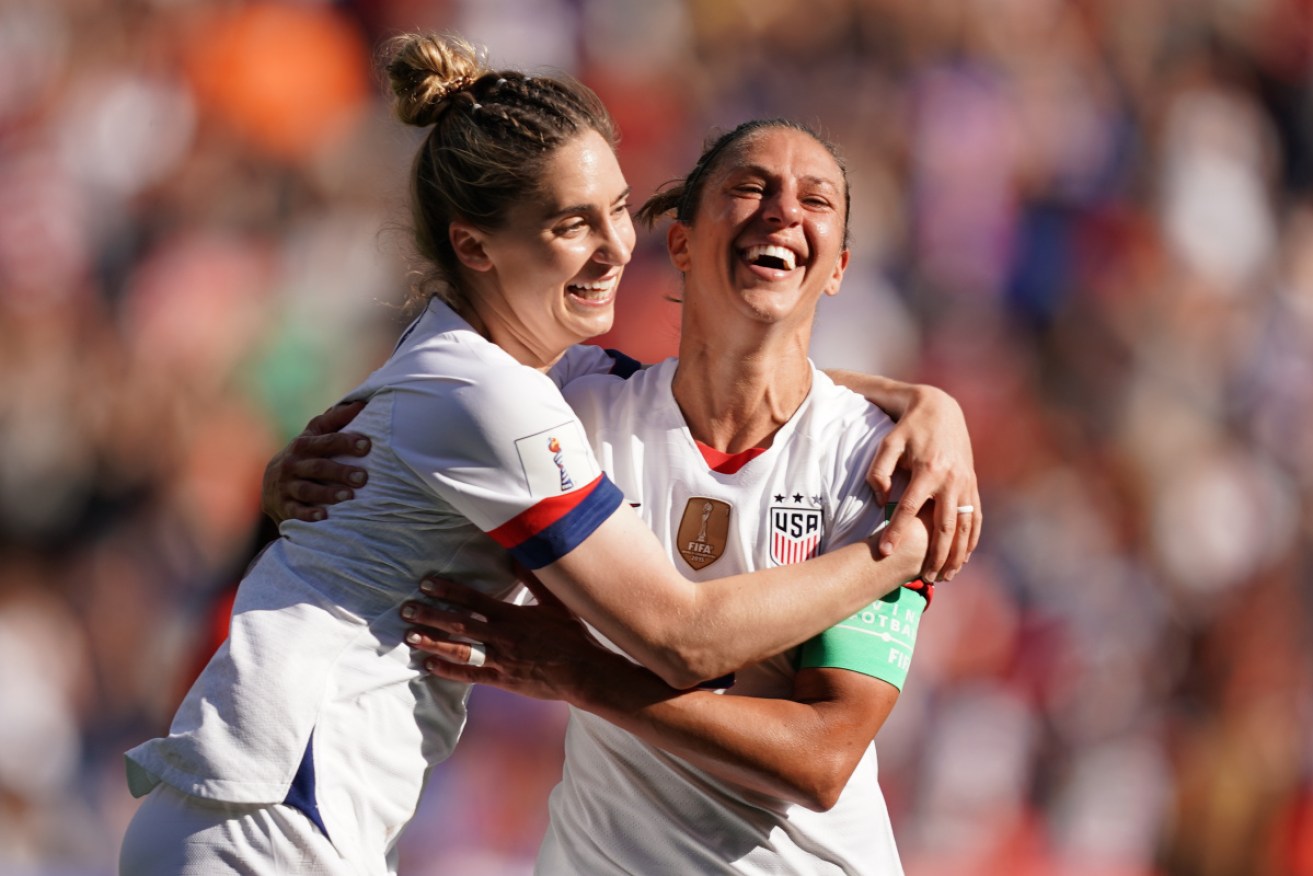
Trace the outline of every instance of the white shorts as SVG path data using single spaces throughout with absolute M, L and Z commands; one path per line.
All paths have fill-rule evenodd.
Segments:
M 343 859 L 325 835 L 301 812 L 285 804 L 265 805 L 228 803 L 190 796 L 161 782 L 145 798 L 127 828 L 120 853 L 119 876 L 218 876 L 237 873 L 243 876 L 364 876 L 395 872 L 391 866 L 361 867 Z

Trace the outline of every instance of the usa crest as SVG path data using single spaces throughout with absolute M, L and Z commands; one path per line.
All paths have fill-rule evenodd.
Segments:
M 772 561 L 781 565 L 802 562 L 816 555 L 819 548 L 822 534 L 822 511 L 818 508 L 804 508 L 780 506 L 773 506 L 769 508 L 770 522 L 770 553 Z
M 702 497 L 692 497 L 688 501 L 677 531 L 677 545 L 680 555 L 696 570 L 705 568 L 722 556 L 728 539 L 731 506 L 725 502 Z

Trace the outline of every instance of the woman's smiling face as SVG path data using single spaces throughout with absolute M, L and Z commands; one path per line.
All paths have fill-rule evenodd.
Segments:
M 685 276 L 685 306 L 745 309 L 755 320 L 773 322 L 798 314 L 809 320 L 821 295 L 837 293 L 849 255 L 845 247 L 846 182 L 841 168 L 827 147 L 808 133 L 788 127 L 766 127 L 750 133 L 720 156 L 710 169 L 690 222 L 672 225 L 670 241 L 672 259 Z
M 628 207 L 629 187 L 610 146 L 601 135 L 590 129 L 557 149 L 545 165 L 543 181 L 536 194 L 509 209 L 504 225 L 493 231 L 468 232 L 477 238 L 483 261 L 463 261 L 474 270 L 478 290 L 472 303 L 490 336 L 525 364 L 540 366 L 555 361 L 568 346 L 607 332 L 612 326 L 617 286 L 635 244 L 635 233 Z M 453 239 L 458 252 L 463 252 L 460 240 Z

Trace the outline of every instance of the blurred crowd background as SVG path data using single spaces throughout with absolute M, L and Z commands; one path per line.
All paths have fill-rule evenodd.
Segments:
M 936 383 L 960 399 L 972 429 L 986 517 L 983 545 L 958 580 L 939 588 L 902 699 L 878 740 L 882 777 L 909 876 L 1269 876 L 1313 873 L 1313 636 L 1313 2 L 1293 0 L 374 0 L 329 3 L 229 0 L 0 0 L 0 873 L 16 876 L 106 876 L 114 872 L 119 836 L 134 807 L 124 784 L 121 751 L 165 730 L 176 702 L 222 629 L 220 598 L 259 544 L 258 482 L 268 456 L 387 355 L 408 286 L 403 182 L 417 136 L 390 118 L 370 57 L 381 38 L 408 29 L 453 30 L 488 46 L 494 63 L 570 71 L 594 87 L 617 115 L 636 203 L 693 164 L 706 134 L 754 116 L 789 116 L 821 126 L 846 152 L 854 189 L 853 262 L 840 297 L 822 303 L 813 355 L 817 362 Z M 404 846 L 405 874 L 527 874 L 559 767 L 562 710 L 553 705 L 480 691 L 459 754 L 438 771 Z M 679 321 L 660 235 L 645 235 L 625 281 L 616 329 L 604 341 L 648 362 L 675 351 Z

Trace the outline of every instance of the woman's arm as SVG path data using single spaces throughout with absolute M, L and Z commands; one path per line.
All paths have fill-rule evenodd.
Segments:
M 602 634 L 673 687 L 683 689 L 771 657 L 814 636 L 916 577 L 929 536 L 919 518 L 892 555 L 883 556 L 875 549 L 876 536 L 832 551 L 804 562 L 699 582 L 690 581 L 677 572 L 653 533 L 631 508 L 623 505 L 578 546 L 560 559 L 534 572 L 545 587 L 576 614 L 592 623 Z M 458 607 L 464 605 L 463 589 L 442 580 L 425 581 L 424 591 Z M 426 623 L 455 635 L 479 639 L 455 619 L 435 616 Z
M 590 621 L 620 647 L 675 687 L 688 687 L 774 655 L 807 639 L 917 576 L 923 562 L 928 537 L 924 525 L 910 527 L 892 554 L 882 556 L 873 537 L 801 564 L 694 584 L 676 570 L 662 545 L 634 511 L 623 503 L 575 548 L 537 571 L 542 581 L 576 613 Z M 282 467 L 271 465 L 274 476 L 290 470 L 286 458 Z
M 883 443 L 872 464 L 867 480 L 882 503 L 890 494 L 895 468 L 907 468 L 911 476 L 881 544 L 881 551 L 892 551 L 914 518 L 928 501 L 933 500 L 936 515 L 922 576 L 929 581 L 953 579 L 967 561 L 979 542 L 983 519 L 969 432 L 960 405 L 948 394 L 930 385 L 906 383 L 881 376 L 836 370 L 825 372 L 837 383 L 857 393 L 889 414 L 898 423 Z
M 896 702 L 899 691 L 887 682 L 844 669 L 811 669 L 799 671 L 790 700 L 715 694 L 707 690 L 661 695 L 660 680 L 631 663 L 627 674 L 598 678 L 576 697 L 575 704 L 725 780 L 820 811 L 831 809 Z
M 704 690 L 678 691 L 638 664 L 595 643 L 581 623 L 548 594 L 538 606 L 513 606 L 466 590 L 469 609 L 487 620 L 472 620 L 470 634 L 484 642 L 485 662 L 479 668 L 466 664 L 469 645 L 450 642 L 424 627 L 414 628 L 408 638 L 412 645 L 435 655 L 425 663 L 432 674 L 458 681 L 487 684 L 524 695 L 564 701 L 591 712 L 725 780 L 820 811 L 831 808 L 898 698 L 898 690 L 888 682 L 846 669 L 802 669 L 796 676 L 792 699 L 723 695 Z M 407 606 L 413 618 L 424 617 L 431 607 L 418 602 Z
M 979 543 L 983 518 L 969 435 L 961 408 L 951 396 L 934 387 L 846 371 L 827 371 L 830 377 L 888 412 L 897 422 L 874 459 L 867 479 L 881 502 L 890 494 L 894 470 L 900 466 L 908 469 L 911 477 L 878 549 L 887 556 L 894 550 L 921 509 L 932 499 L 936 517 L 921 574 L 926 580 L 953 579 Z M 303 432 L 269 462 L 262 485 L 262 510 L 276 522 L 291 518 L 308 521 L 323 520 L 330 506 L 350 499 L 368 475 L 363 468 L 335 461 L 336 456 L 365 456 L 369 451 L 368 438 L 342 430 L 358 412 L 362 404 L 339 405 L 312 419 Z M 959 514 L 957 508 L 969 506 L 973 511 Z

